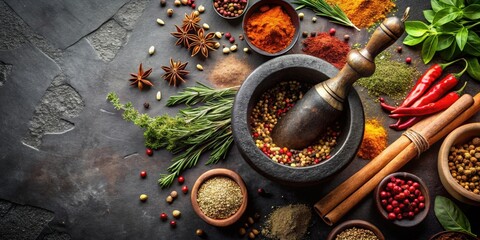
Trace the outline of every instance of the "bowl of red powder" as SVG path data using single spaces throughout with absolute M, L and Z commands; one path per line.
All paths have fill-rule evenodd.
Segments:
M 243 20 L 243 28 L 246 38 L 247 44 L 257 53 L 267 56 L 278 56 L 283 54 L 290 50 L 295 44 L 298 39 L 300 33 L 299 29 L 300 23 L 297 13 L 291 4 L 282 0 L 261 0 L 250 7 L 245 14 Z

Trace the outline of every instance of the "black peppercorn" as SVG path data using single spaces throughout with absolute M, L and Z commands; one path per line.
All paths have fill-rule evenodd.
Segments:
M 148 109 L 150 106 L 151 105 L 147 102 L 146 102 L 143 104 L 144 108 Z

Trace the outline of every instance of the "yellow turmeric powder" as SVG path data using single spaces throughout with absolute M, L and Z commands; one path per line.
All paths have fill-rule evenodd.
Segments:
M 382 21 L 391 10 L 395 7 L 395 3 L 391 0 L 325 0 L 330 4 L 337 4 L 345 13 L 352 22 L 354 24 L 360 28 L 367 28 L 373 25 L 377 22 Z
M 357 154 L 360 158 L 370 160 L 374 158 L 380 154 L 387 146 L 387 132 L 385 128 L 381 124 L 381 122 L 376 119 L 371 119 L 366 121 L 363 139 L 359 150 Z

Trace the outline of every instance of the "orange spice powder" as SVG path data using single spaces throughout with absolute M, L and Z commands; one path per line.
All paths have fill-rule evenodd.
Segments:
M 346 14 L 353 24 L 360 28 L 367 28 L 384 19 L 385 19 L 387 14 L 395 7 L 395 3 L 391 0 L 325 0 L 330 4 L 337 4 Z

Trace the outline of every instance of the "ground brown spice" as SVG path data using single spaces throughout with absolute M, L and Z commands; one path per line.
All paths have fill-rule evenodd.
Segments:
M 252 67 L 247 63 L 247 59 L 239 59 L 234 55 L 230 55 L 225 58 L 219 61 L 215 66 L 209 75 L 209 79 L 215 87 L 220 88 L 224 88 L 231 87 L 240 86 L 252 71 Z
M 376 23 L 383 20 L 386 16 L 395 6 L 394 2 L 390 0 L 325 0 L 331 4 L 336 4 L 345 12 L 348 17 L 357 27 L 362 28 L 366 28 L 370 27 Z
M 214 177 L 209 179 L 202 184 L 199 189 L 197 197 L 197 201 L 202 212 L 206 215 L 211 218 L 218 219 L 225 219 L 231 216 L 237 212 L 241 205 L 243 200 L 243 196 L 240 187 L 236 182 L 231 179 L 227 177 Z
M 281 207 L 273 211 L 270 215 L 267 221 L 264 229 L 262 229 L 262 234 L 269 238 L 285 240 L 299 240 L 303 238 L 307 231 L 311 218 L 311 209 L 305 205 L 299 204 L 297 205 L 289 205 Z

